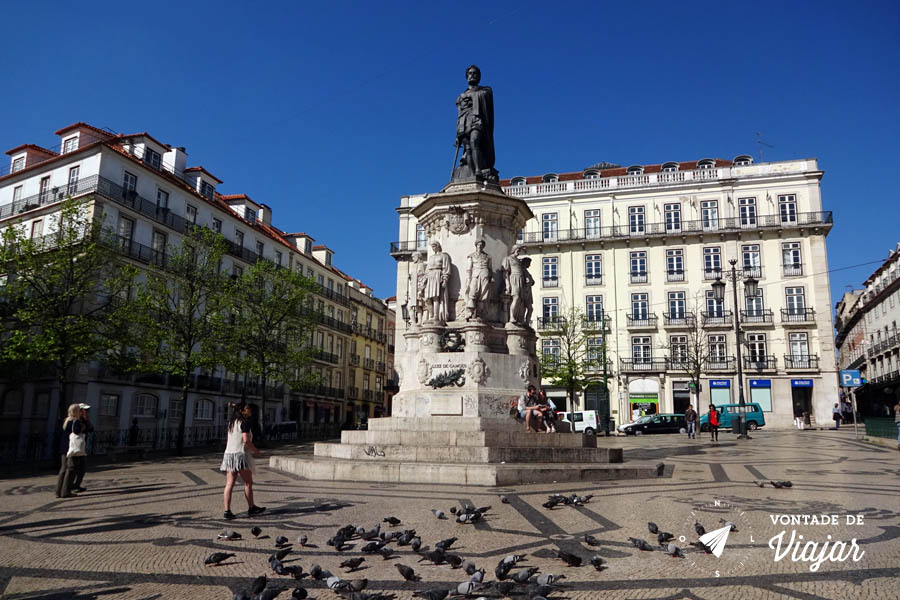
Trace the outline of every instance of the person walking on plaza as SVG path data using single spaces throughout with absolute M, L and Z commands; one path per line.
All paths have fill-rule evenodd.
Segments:
M 253 478 L 254 466 L 253 457 L 260 457 L 261 453 L 254 444 L 251 419 L 252 413 L 250 406 L 245 402 L 241 402 L 233 406 L 233 411 L 228 424 L 227 444 L 220 470 L 226 473 L 226 482 L 224 490 L 224 519 L 229 520 L 236 518 L 231 509 L 232 492 L 238 475 L 244 483 L 244 492 L 248 507 L 248 517 L 264 512 L 266 508 L 255 505 L 253 495 Z
M 833 419 L 835 422 L 835 430 L 839 430 L 842 418 L 842 414 L 840 406 L 838 403 L 835 403 L 832 411 L 833 413 Z
M 689 439 L 696 439 L 696 431 L 699 418 L 698 413 L 693 409 L 692 405 L 689 404 L 685 412 L 685 416 L 687 432 Z
M 56 486 L 56 498 L 62 498 L 72 497 L 74 491 L 86 491 L 81 485 L 86 469 L 86 434 L 94 430 L 86 413 L 90 408 L 88 404 L 75 403 L 68 406 L 67 417 L 63 423 L 63 445 L 66 449 L 61 458 L 61 465 Z
M 715 405 L 711 404 L 709 405 L 708 420 L 708 424 L 710 432 L 711 438 L 714 441 L 718 442 L 719 418 L 719 414 L 716 409 Z

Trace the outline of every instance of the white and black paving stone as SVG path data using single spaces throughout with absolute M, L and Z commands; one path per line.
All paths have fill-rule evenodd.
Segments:
M 718 444 L 674 435 L 599 439 L 600 445 L 623 446 L 626 460 L 665 461 L 670 476 L 652 479 L 570 484 L 544 484 L 505 488 L 305 481 L 260 466 L 255 487 L 257 503 L 269 507 L 264 515 L 247 519 L 240 485 L 236 486 L 233 507 L 240 518 L 231 522 L 222 520 L 222 476 L 217 470 L 219 454 L 150 460 L 131 464 L 89 465 L 83 494 L 65 501 L 54 497 L 55 474 L 22 475 L 0 479 L 0 598 L 34 598 L 231 598 L 234 589 L 248 587 L 253 578 L 266 572 L 271 580 L 293 588 L 294 580 L 272 574 L 267 565 L 277 535 L 309 537 L 309 547 L 296 545 L 284 564 L 300 564 L 306 571 L 314 562 L 338 574 L 340 561 L 359 555 L 359 539 L 341 554 L 325 543 L 339 527 L 351 523 L 369 528 L 390 514 L 403 520 L 397 529 L 416 528 L 426 546 L 446 537 L 459 537 L 451 551 L 485 568 L 491 581 L 495 564 L 509 553 L 527 554 L 524 565 L 567 576 L 550 598 L 695 599 L 732 598 L 900 598 L 900 451 L 853 440 L 852 431 L 760 432 L 744 443 L 722 433 Z M 371 555 L 351 577 L 369 578 L 368 591 L 382 591 L 404 600 L 418 590 L 454 586 L 467 578 L 461 570 L 419 563 L 411 548 L 394 545 L 396 559 Z M 804 536 L 804 541 L 855 541 L 863 555 L 858 561 L 825 562 L 814 572 L 808 562 L 776 561 L 768 540 L 783 531 Z M 700 520 L 709 532 L 722 526 L 719 518 L 738 523 L 720 558 L 694 550 L 694 520 Z M 672 558 L 660 551 L 639 552 L 627 540 L 633 536 L 657 545 L 645 523 L 651 521 L 680 538 L 687 558 Z M 469 526 L 434 518 L 431 508 L 448 509 L 455 505 L 493 506 L 483 522 Z M 838 525 L 773 525 L 772 515 L 838 515 Z M 587 505 L 547 509 L 541 506 L 553 492 L 595 494 Z M 314 598 L 339 598 L 323 584 L 306 578 L 300 582 Z M 414 567 L 423 580 L 414 584 L 401 581 L 393 564 L 400 562 Z M 583 557 L 587 566 L 569 567 L 553 556 L 557 548 Z M 203 565 L 204 558 L 218 549 L 238 554 L 217 567 Z M 793 481 L 791 489 L 758 488 L 756 479 Z M 586 563 L 594 553 L 604 557 L 609 567 L 599 573 Z M 240 532 L 242 541 L 218 541 L 215 536 L 225 528 Z M 593 548 L 582 540 L 588 533 L 603 543 Z M 863 515 L 863 524 L 846 524 L 847 515 Z M 271 452 L 309 452 L 309 447 L 281 448 Z M 264 529 L 259 539 L 249 533 L 253 524 Z

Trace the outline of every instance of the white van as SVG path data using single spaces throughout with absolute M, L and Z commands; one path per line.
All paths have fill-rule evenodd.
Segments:
M 587 411 L 574 411 L 574 432 L 582 432 L 588 435 L 596 435 L 598 427 L 597 412 L 593 410 Z M 570 413 L 567 412 L 557 411 L 557 418 L 562 421 L 569 422 Z

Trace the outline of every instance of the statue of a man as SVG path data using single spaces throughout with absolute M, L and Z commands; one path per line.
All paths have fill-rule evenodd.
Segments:
M 524 252 L 524 247 L 520 245 L 515 245 L 509 256 L 504 258 L 501 265 L 505 278 L 505 288 L 511 299 L 508 322 L 521 325 L 527 325 L 526 314 L 530 305 L 531 287 L 528 281 L 530 276 L 520 256 Z
M 466 69 L 466 76 L 469 86 L 458 98 L 456 102 L 458 109 L 457 132 L 457 144 L 464 146 L 463 162 L 467 167 L 454 170 L 454 179 L 464 179 L 466 175 L 494 181 L 498 180 L 498 172 L 494 169 L 495 159 L 493 136 L 494 126 L 494 114 L 492 89 L 487 86 L 480 86 L 481 72 L 477 66 L 473 65 Z
M 490 299 L 491 285 L 493 280 L 491 256 L 484 252 L 485 243 L 481 238 L 475 241 L 476 251 L 468 256 L 467 283 L 465 296 L 467 313 L 466 320 L 470 321 L 474 318 L 483 318 L 485 314 L 485 303 Z
M 424 297 L 428 313 L 428 321 L 435 323 L 445 323 L 448 317 L 448 286 L 451 269 L 451 260 L 449 254 L 442 252 L 441 244 L 434 240 L 431 244 L 433 254 L 427 259 L 426 272 L 426 279 Z
M 533 311 L 533 295 L 532 288 L 535 284 L 535 280 L 531 275 L 529 269 L 532 261 L 531 257 L 520 257 L 520 262 L 523 267 L 526 280 L 521 300 L 525 307 L 525 314 L 523 324 L 528 327 L 531 322 Z
M 412 255 L 412 262 L 409 270 L 406 303 L 411 306 L 412 314 L 412 322 L 416 325 L 421 325 L 424 318 L 425 306 L 425 301 L 424 296 L 426 284 L 426 266 L 424 260 L 424 253 L 417 250 Z

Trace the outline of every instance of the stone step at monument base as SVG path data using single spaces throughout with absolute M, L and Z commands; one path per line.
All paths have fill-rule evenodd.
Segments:
M 522 431 L 524 427 L 519 422 L 512 418 L 498 418 L 451 416 L 400 417 L 392 416 L 393 417 L 370 418 L 367 423 L 368 431 L 489 431 Z
M 625 480 L 666 477 L 666 470 L 663 463 L 638 463 L 616 464 L 603 463 L 585 464 L 531 463 L 497 464 L 450 464 L 438 462 L 379 461 L 319 457 L 303 458 L 284 456 L 271 456 L 269 466 L 273 468 L 315 481 L 338 481 L 427 484 L 447 484 L 481 486 L 505 486 L 535 483 Z
M 466 445 L 376 445 L 339 443 L 315 443 L 315 457 L 349 459 L 376 465 L 382 461 L 412 462 L 419 463 L 470 463 L 475 464 L 524 463 L 528 464 L 537 463 L 620 463 L 624 460 L 622 448 L 542 447 L 493 447 Z M 531 437 L 548 437 L 543 435 Z
M 488 430 L 484 431 L 386 431 L 382 430 L 368 431 L 342 431 L 341 436 L 341 444 L 392 445 L 410 446 L 473 447 L 558 448 L 597 448 L 597 437 L 580 434 L 562 433 L 527 433 L 518 428 L 513 431 Z

